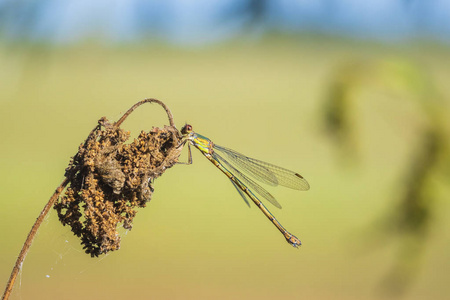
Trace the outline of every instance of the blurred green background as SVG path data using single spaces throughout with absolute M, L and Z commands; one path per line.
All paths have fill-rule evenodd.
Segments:
M 409 42 L 393 44 L 309 35 L 268 34 L 257 39 L 238 38 L 201 46 L 181 47 L 160 42 L 107 45 L 90 41 L 69 45 L 54 46 L 22 42 L 0 45 L 0 115 L 2 143 L 0 150 L 0 225 L 2 229 L 0 253 L 0 282 L 6 284 L 15 260 L 36 217 L 62 179 L 69 160 L 101 116 L 115 121 L 133 104 L 147 97 L 160 99 L 170 107 L 179 128 L 187 122 L 198 132 L 219 144 L 256 158 L 297 171 L 309 181 L 312 190 L 301 192 L 280 188 L 267 188 L 283 206 L 282 210 L 267 206 L 283 225 L 304 242 L 299 250 L 292 248 L 254 205 L 249 210 L 228 180 L 197 151 L 193 152 L 194 165 L 176 165 L 155 181 L 153 198 L 145 209 L 140 209 L 131 231 L 121 230 L 121 249 L 96 259 L 86 255 L 68 227 L 62 227 L 53 209 L 43 223 L 27 257 L 10 299 L 377 299 L 392 298 L 415 299 L 448 299 L 450 274 L 449 187 L 450 167 L 448 154 L 450 53 L 448 45 L 432 42 Z M 134 112 L 122 126 L 136 136 L 140 131 L 167 124 L 166 115 L 160 106 L 146 104 Z M 187 161 L 187 148 L 180 159 Z

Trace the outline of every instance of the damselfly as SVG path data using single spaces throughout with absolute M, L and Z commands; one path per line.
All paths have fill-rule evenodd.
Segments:
M 183 137 L 183 144 L 187 142 L 189 151 L 188 165 L 192 163 L 192 159 L 190 145 L 192 145 L 201 151 L 201 153 L 228 177 L 248 206 L 250 206 L 248 198 L 253 202 L 277 228 L 284 236 L 289 244 L 295 247 L 301 246 L 301 241 L 294 235 L 288 232 L 278 221 L 258 198 L 254 193 L 257 193 L 276 207 L 281 208 L 281 206 L 274 197 L 257 183 L 243 173 L 244 172 L 258 180 L 264 183 L 274 186 L 280 185 L 294 189 L 301 190 L 309 190 L 309 184 L 302 176 L 297 173 L 265 162 L 245 156 L 235 151 L 215 144 L 208 138 L 194 132 L 191 125 L 186 124 L 181 130 Z M 241 168 L 242 172 L 235 167 Z

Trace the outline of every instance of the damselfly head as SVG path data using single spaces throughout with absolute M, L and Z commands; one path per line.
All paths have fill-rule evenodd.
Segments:
M 186 124 L 182 127 L 181 131 L 182 135 L 186 135 L 192 132 L 192 126 L 188 124 Z

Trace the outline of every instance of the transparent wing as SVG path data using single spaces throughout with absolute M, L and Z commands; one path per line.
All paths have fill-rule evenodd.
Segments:
M 236 189 L 237 191 L 243 199 L 247 205 L 249 208 L 250 206 L 250 204 L 245 193 L 238 187 L 234 181 L 230 179 L 231 182 Z
M 274 186 L 278 185 L 278 180 L 273 172 L 272 172 L 267 168 L 261 165 L 258 165 L 251 162 L 248 157 L 245 156 L 232 150 L 218 145 L 214 145 L 214 151 L 217 151 L 226 155 L 227 158 L 233 163 L 241 168 L 241 169 L 246 171 L 253 176 L 258 180 L 264 183 L 269 185 Z
M 274 186 L 279 185 L 298 190 L 308 190 L 310 187 L 308 183 L 300 174 L 278 166 L 262 161 L 248 157 L 231 149 L 223 147 L 218 145 L 214 145 L 214 150 L 224 154 L 230 161 L 249 173 L 251 175 L 258 180 L 264 183 Z
M 231 173 L 245 185 L 247 185 L 249 189 L 257 193 L 267 200 L 277 208 L 282 208 L 275 198 L 267 191 L 254 181 L 244 174 L 238 170 L 216 152 L 212 153 L 212 158 L 217 161 L 226 169 Z M 239 190 L 239 188 L 235 183 L 235 185 Z

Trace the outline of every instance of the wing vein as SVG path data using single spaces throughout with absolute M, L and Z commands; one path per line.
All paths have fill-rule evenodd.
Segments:
M 277 208 L 282 208 L 275 198 L 267 191 L 254 181 L 244 174 L 238 170 L 231 164 L 221 156 L 215 152 L 211 156 L 223 166 L 225 165 L 229 168 L 229 172 L 245 185 L 248 185 L 249 188 L 257 193 L 267 200 Z
M 248 157 L 240 153 L 228 148 L 217 145 L 214 145 L 214 150 L 224 154 L 231 161 L 249 174 L 261 182 L 274 186 L 279 185 L 298 190 L 307 190 L 310 188 L 308 182 L 299 174 L 289 170 L 263 161 Z

